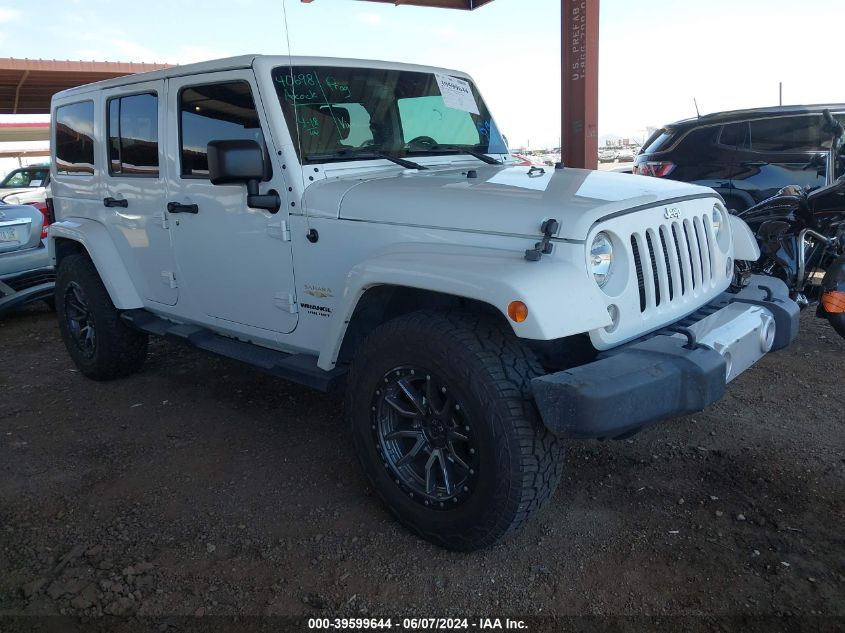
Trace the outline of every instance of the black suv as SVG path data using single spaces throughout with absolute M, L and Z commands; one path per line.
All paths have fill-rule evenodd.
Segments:
M 633 166 L 633 173 L 666 178 L 712 187 L 721 194 L 730 209 L 743 210 L 773 195 L 783 186 L 796 185 L 815 187 L 824 185 L 826 151 L 830 142 L 830 134 L 823 129 L 822 111 L 827 108 L 841 121 L 845 122 L 845 104 L 771 107 L 715 113 L 670 124 L 656 131 L 644 145 Z

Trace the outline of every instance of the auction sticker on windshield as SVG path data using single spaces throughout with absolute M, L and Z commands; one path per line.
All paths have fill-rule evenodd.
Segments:
M 471 89 L 469 82 L 461 79 L 436 73 L 435 77 L 445 104 L 447 107 L 479 115 L 479 109 Z

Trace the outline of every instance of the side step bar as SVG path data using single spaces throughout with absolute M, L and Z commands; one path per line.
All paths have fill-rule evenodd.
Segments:
M 331 391 L 341 386 L 347 372 L 347 367 L 337 367 L 330 371 L 325 371 L 317 367 L 317 357 L 301 354 L 290 354 L 222 336 L 200 326 L 177 324 L 158 317 L 143 309 L 127 310 L 121 314 L 122 319 L 131 327 L 137 330 L 187 344 L 200 349 L 250 365 L 266 373 L 318 390 L 326 392 Z

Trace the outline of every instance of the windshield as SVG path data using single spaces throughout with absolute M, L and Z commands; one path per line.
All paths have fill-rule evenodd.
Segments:
M 49 172 L 48 168 L 35 170 L 31 169 L 21 169 L 15 170 L 6 176 L 0 184 L 1 188 L 34 188 L 44 186 L 44 182 Z
M 468 81 L 451 76 L 417 72 L 365 68 L 284 66 L 273 69 L 274 85 L 299 156 L 302 163 L 311 163 L 374 158 L 374 152 L 402 157 L 455 153 L 461 148 L 484 153 L 507 154 L 506 145 L 476 88 Z

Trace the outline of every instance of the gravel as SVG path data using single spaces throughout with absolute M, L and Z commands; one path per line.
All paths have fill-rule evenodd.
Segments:
M 74 369 L 59 339 L 54 315 L 34 305 L 0 320 L 0 575 L 0 615 L 142 616 L 283 615 L 469 616 L 582 615 L 845 615 L 845 441 L 842 392 L 845 342 L 807 310 L 799 343 L 768 358 L 730 385 L 725 399 L 705 412 L 653 426 L 633 438 L 617 442 L 571 442 L 563 482 L 548 508 L 523 530 L 490 550 L 469 554 L 450 554 L 401 530 L 368 489 L 351 449 L 339 396 L 327 396 L 268 377 L 243 366 L 162 341 L 153 341 L 149 362 L 140 374 L 111 384 L 88 381 Z

